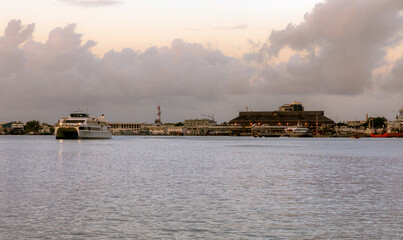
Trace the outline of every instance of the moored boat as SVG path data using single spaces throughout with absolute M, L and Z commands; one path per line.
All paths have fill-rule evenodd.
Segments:
M 287 135 L 291 137 L 313 137 L 312 133 L 308 128 L 296 126 L 297 127 L 291 127 L 287 128 L 284 130 L 286 134 Z
M 100 117 L 90 117 L 87 113 L 83 113 L 79 111 L 77 112 L 71 113 L 69 117 L 66 117 L 59 120 L 55 130 L 56 139 L 110 139 L 112 134 L 109 130 L 108 122 L 103 115 Z
M 386 132 L 378 133 L 372 133 L 371 132 L 370 137 L 383 138 L 403 138 L 403 105 L 399 110 L 399 115 L 397 115 L 395 120 L 392 121 L 387 123 L 387 127 Z
M 402 133 L 396 132 L 398 133 L 383 133 L 379 134 L 371 133 L 370 137 L 385 138 L 398 138 L 403 137 L 403 133 Z

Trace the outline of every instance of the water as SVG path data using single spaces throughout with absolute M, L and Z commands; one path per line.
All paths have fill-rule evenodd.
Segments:
M 111 239 L 115 238 L 168 239 L 337 239 L 403 239 L 403 228 L 403 139 L 285 139 L 221 137 L 115 137 L 110 140 L 55 140 L 53 136 L 0 136 L 0 239 Z

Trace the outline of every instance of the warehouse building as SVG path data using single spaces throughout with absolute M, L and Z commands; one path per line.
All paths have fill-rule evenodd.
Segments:
M 322 128 L 328 128 L 334 125 L 334 121 L 324 115 L 324 111 L 305 111 L 301 102 L 294 102 L 280 106 L 278 111 L 253 111 L 239 112 L 239 116 L 231 120 L 229 123 L 234 125 L 249 126 L 303 126 L 312 129 L 317 127 Z

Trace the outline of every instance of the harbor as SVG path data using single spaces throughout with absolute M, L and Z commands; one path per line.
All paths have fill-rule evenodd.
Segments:
M 337 122 L 325 116 L 324 110 L 316 111 L 305 111 L 305 108 L 301 102 L 294 101 L 289 104 L 280 105 L 278 110 L 272 111 L 241 111 L 238 116 L 225 122 L 219 123 L 215 120 L 214 114 L 210 115 L 203 115 L 209 118 L 202 118 L 188 119 L 175 123 L 164 123 L 161 119 L 161 109 L 158 105 L 155 123 L 128 122 L 107 122 L 105 116 L 97 117 L 93 117 L 87 121 L 94 123 L 91 133 L 86 138 L 97 138 L 104 135 L 110 138 L 110 135 L 120 136 L 141 135 L 194 136 L 241 136 L 264 137 L 349 137 L 353 138 L 372 137 L 384 138 L 393 137 L 403 137 L 403 107 L 400 108 L 398 114 L 394 120 L 388 120 L 383 117 L 371 117 L 365 116 L 365 120 L 359 121 L 353 121 Z M 85 135 L 89 129 L 85 122 L 89 116 L 86 112 L 84 118 L 80 120 L 59 120 L 56 124 L 39 123 L 38 121 L 32 121 L 26 124 L 36 126 L 34 129 L 25 125 L 20 121 L 0 123 L 0 134 L 7 135 L 21 135 L 25 134 L 34 135 L 56 134 L 57 139 L 57 130 L 60 129 L 60 124 L 64 121 L 66 125 L 70 124 L 73 129 L 72 138 L 79 138 L 78 131 Z M 108 125 L 108 132 L 102 133 L 98 137 L 94 135 L 96 129 L 103 129 Z M 101 122 L 105 122 L 105 125 L 94 126 Z M 79 126 L 81 123 L 85 125 Z
M 364 240 L 403 239 L 403 0 L 377 0 L 199 1 L 55 0 L 39 1 L 0 1 L 0 84 L 0 240 L 40 239 L 49 240 L 177 239 L 236 240 Z

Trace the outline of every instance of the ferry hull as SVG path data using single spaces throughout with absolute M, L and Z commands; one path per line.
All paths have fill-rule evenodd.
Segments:
M 81 130 L 80 131 L 78 127 L 60 127 L 56 129 L 56 139 L 110 139 L 112 135 L 109 131 L 95 131 Z
M 370 137 L 385 138 L 394 138 L 392 137 L 399 138 L 403 138 L 403 133 L 391 133 L 375 134 L 371 133 Z
M 110 131 L 90 131 L 80 130 L 79 133 L 79 138 L 82 139 L 111 139 L 112 134 L 111 133 Z
M 57 127 L 55 131 L 56 139 L 78 139 L 79 137 L 78 128 L 74 127 Z

